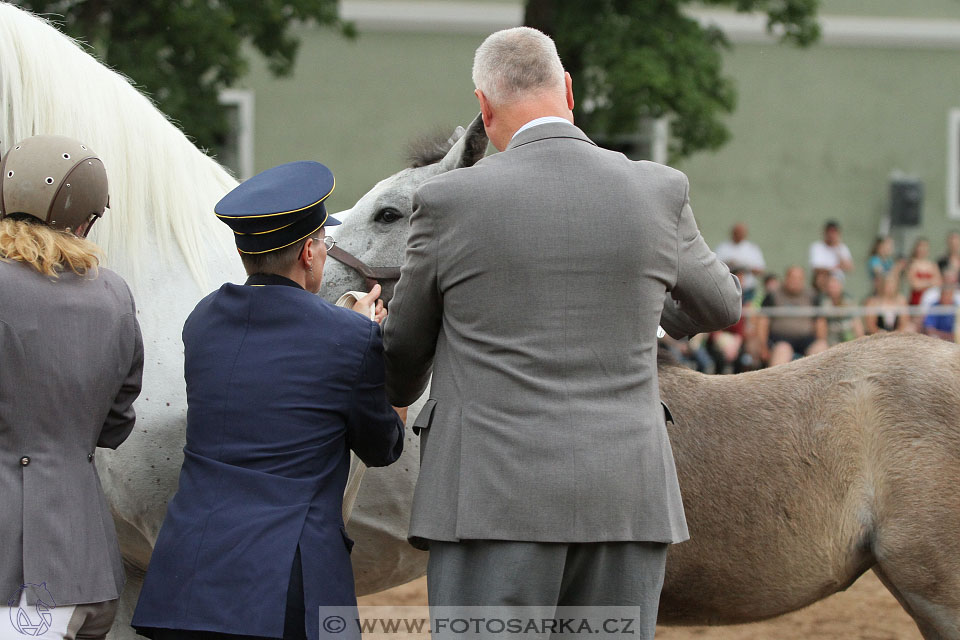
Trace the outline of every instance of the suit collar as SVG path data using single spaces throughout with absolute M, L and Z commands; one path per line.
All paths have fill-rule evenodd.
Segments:
M 580 140 L 591 144 L 595 144 L 579 128 L 572 124 L 568 123 L 548 123 L 535 126 L 520 132 L 511 140 L 506 149 L 507 150 L 530 143 L 550 138 L 567 138 Z

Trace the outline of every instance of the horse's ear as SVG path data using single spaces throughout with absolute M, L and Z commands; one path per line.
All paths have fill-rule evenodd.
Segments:
M 440 169 L 444 172 L 459 168 L 472 166 L 484 156 L 489 142 L 483 124 L 481 114 L 478 114 L 465 131 L 459 126 L 451 139 L 457 140 L 443 159 L 439 163 Z
M 454 132 L 448 139 L 446 143 L 451 148 L 464 134 L 466 130 L 461 126 L 457 126 Z

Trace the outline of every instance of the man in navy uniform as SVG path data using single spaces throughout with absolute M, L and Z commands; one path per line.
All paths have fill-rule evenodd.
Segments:
M 345 531 L 340 509 L 352 450 L 369 466 L 388 465 L 400 457 L 404 424 L 386 400 L 380 326 L 368 318 L 372 310 L 381 322 L 385 314 L 376 289 L 347 311 L 317 297 L 327 250 L 334 243 L 325 237 L 324 227 L 340 223 L 325 211 L 324 201 L 334 188 L 333 174 L 317 162 L 293 162 L 270 169 L 241 184 L 216 204 L 216 215 L 232 228 L 249 279 L 241 286 L 228 283 L 202 300 L 186 321 L 183 332 L 188 409 L 186 443 L 178 490 L 168 507 L 132 623 L 143 636 L 180 639 L 221 637 L 318 638 L 319 606 L 356 606 L 349 552 L 352 544 Z

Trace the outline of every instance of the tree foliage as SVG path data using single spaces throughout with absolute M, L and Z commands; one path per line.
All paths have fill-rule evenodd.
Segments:
M 574 77 L 577 122 L 595 135 L 613 136 L 637 132 L 644 118 L 670 118 L 670 158 L 686 157 L 697 151 L 719 148 L 730 137 L 721 117 L 733 111 L 737 100 L 734 82 L 722 72 L 722 51 L 730 46 L 724 34 L 716 28 L 704 26 L 683 12 L 683 7 L 693 4 L 688 0 L 527 0 L 524 22 L 553 36 L 564 64 Z M 818 40 L 820 32 L 816 17 L 819 0 L 702 0 L 698 6 L 725 5 L 741 12 L 766 12 L 768 30 L 785 42 L 804 47 Z
M 526 0 L 525 23 L 553 35 L 565 65 L 574 76 L 578 122 L 594 135 L 634 134 L 645 119 L 669 116 L 671 129 L 670 152 L 673 159 L 721 146 L 730 136 L 721 118 L 736 107 L 735 83 L 722 72 L 722 51 L 730 45 L 721 31 L 700 24 L 682 11 L 691 0 Z M 249 69 L 242 47 L 249 42 L 264 55 L 274 75 L 290 74 L 300 42 L 290 31 L 298 21 L 332 25 L 352 37 L 354 29 L 338 17 L 338 0 L 42 0 L 12 0 L 16 4 L 49 18 L 68 34 L 89 45 L 96 57 L 134 80 L 163 110 L 203 147 L 219 147 L 227 128 L 224 111 L 218 102 L 218 91 L 236 83 Z M 804 47 L 820 37 L 816 16 L 819 0 L 700 0 L 698 6 L 728 6 L 742 12 L 766 12 L 769 28 L 785 41 Z
M 299 21 L 337 26 L 350 36 L 353 28 L 339 20 L 337 0 L 15 0 L 15 4 L 48 18 L 66 33 L 89 45 L 100 60 L 134 80 L 156 103 L 158 107 L 180 125 L 201 147 L 216 147 L 221 143 L 227 127 L 224 111 L 218 101 L 218 91 L 233 84 L 246 73 L 249 66 L 241 48 L 249 42 L 266 57 L 271 71 L 277 75 L 288 75 L 293 67 L 299 43 L 290 28 Z

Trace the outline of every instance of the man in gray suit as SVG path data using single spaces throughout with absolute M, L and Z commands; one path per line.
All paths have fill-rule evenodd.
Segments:
M 106 174 L 98 157 L 83 144 L 60 136 L 33 136 L 12 147 L 0 164 L 0 637 L 103 638 L 110 628 L 125 577 L 111 513 L 100 484 L 94 456 L 95 447 L 118 447 L 134 427 L 133 402 L 140 392 L 143 348 L 132 295 L 120 276 L 98 266 L 98 248 L 83 238 L 95 220 L 103 214 L 108 200 Z
M 632 607 L 645 637 L 652 637 L 668 544 L 688 538 L 677 479 L 658 393 L 656 361 L 658 323 L 675 337 L 728 327 L 740 318 L 739 282 L 707 247 L 690 211 L 687 177 L 673 169 L 599 148 L 573 124 L 571 76 L 564 71 L 551 38 L 524 26 L 490 35 L 476 52 L 473 74 L 486 132 L 500 153 L 425 182 L 416 193 L 405 261 L 385 327 L 388 394 L 393 405 L 410 405 L 423 391 L 433 373 L 430 399 L 414 424 L 420 433 L 422 458 L 409 533 L 413 545 L 429 549 L 428 592 L 431 605 L 623 605 Z

